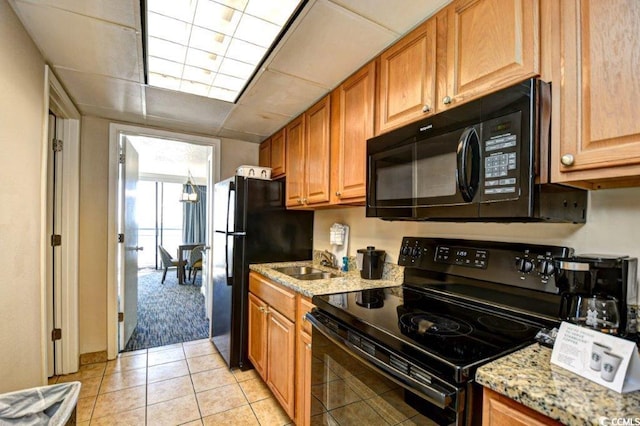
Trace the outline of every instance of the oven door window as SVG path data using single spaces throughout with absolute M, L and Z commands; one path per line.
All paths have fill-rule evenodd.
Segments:
M 314 329 L 312 348 L 311 409 L 311 424 L 368 425 L 411 424 L 430 425 L 455 424 L 455 414 L 436 407 L 390 380 L 336 344 Z

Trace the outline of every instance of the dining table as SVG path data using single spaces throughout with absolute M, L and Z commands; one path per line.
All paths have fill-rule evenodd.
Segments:
M 188 263 L 188 259 L 186 257 L 186 253 L 191 251 L 196 247 L 205 245 L 203 243 L 185 243 L 178 246 L 177 252 L 178 266 L 178 281 L 180 285 L 184 284 L 185 280 L 185 268 Z

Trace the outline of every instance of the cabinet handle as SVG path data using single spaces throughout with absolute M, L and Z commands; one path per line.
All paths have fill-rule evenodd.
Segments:
M 303 201 L 300 197 L 298 200 L 298 204 L 303 204 Z
M 305 198 L 303 198 L 302 201 L 303 204 L 307 204 L 307 199 Z
M 442 101 L 443 103 L 443 104 L 447 105 L 452 103 L 452 98 L 449 96 L 445 96 Z
M 312 347 L 310 343 L 306 344 L 307 349 L 311 350 Z
M 426 113 L 431 111 L 431 107 L 428 105 L 424 105 L 422 109 L 422 112 Z
M 302 316 L 302 321 L 304 321 L 302 322 L 307 321 L 306 315 L 304 313 Z
M 338 197 L 341 197 L 341 192 L 340 191 L 336 191 L 335 195 Z
M 573 155 L 571 154 L 566 154 L 561 157 L 561 163 L 566 166 L 572 166 L 574 163 L 575 159 Z
M 263 307 L 258 307 L 258 309 L 260 312 L 264 312 L 265 310 L 265 308 Z

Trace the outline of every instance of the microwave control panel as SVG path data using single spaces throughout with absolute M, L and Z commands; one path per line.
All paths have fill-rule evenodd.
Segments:
M 520 146 L 519 138 L 521 113 L 517 112 L 505 116 L 484 122 L 483 127 L 483 140 L 482 144 L 484 173 L 482 181 L 483 199 L 487 200 L 504 199 L 517 199 L 520 194 L 519 188 L 520 182 L 519 158 Z

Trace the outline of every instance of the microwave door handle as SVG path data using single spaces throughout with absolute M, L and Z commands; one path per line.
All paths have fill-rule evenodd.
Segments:
M 457 149 L 457 173 L 458 187 L 464 201 L 471 202 L 475 195 L 479 185 L 480 169 L 479 137 L 475 127 L 467 127 L 460 137 Z M 470 162 L 471 162 L 470 176 L 466 173 Z

